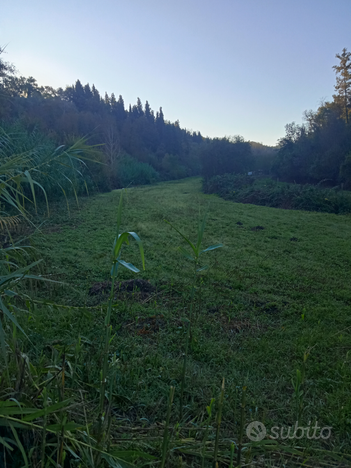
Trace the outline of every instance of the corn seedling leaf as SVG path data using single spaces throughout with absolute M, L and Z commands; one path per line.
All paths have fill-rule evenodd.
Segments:
M 205 270 L 209 268 L 207 264 L 206 266 L 204 266 L 202 267 L 197 269 L 196 272 L 200 272 Z
M 145 270 L 145 260 L 143 246 L 141 240 L 138 235 L 134 232 L 130 232 L 127 234 L 129 234 L 134 238 L 137 243 L 138 244 L 141 257 L 143 266 L 143 270 Z
M 208 251 L 214 250 L 218 248 L 223 247 L 223 244 L 215 244 L 217 245 L 213 245 L 201 251 L 200 254 L 204 253 Z
M 124 233 L 120 234 L 115 242 L 113 255 L 115 260 L 116 259 L 117 259 L 119 255 L 123 243 L 127 243 L 125 244 L 129 245 L 129 239 L 128 241 L 129 233 L 127 232 L 122 232 Z
M 171 226 L 185 241 L 189 244 L 193 251 L 195 256 L 197 257 L 198 256 L 198 252 L 197 250 L 190 240 L 185 237 L 182 233 L 169 222 L 166 219 L 165 222 Z
M 122 260 L 118 260 L 118 264 L 119 263 L 135 273 L 139 273 L 141 271 L 132 264 L 127 262 L 126 262 Z
M 179 250 L 183 255 L 183 256 L 192 261 L 195 261 L 194 257 L 191 256 L 184 247 L 181 246 L 178 248 Z

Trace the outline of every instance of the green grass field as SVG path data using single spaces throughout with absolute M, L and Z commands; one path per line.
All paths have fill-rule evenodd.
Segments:
M 169 387 L 176 387 L 170 424 L 183 423 L 182 444 L 173 430 L 169 459 L 179 466 L 177 457 L 182 456 L 182 463 L 191 466 L 202 466 L 192 452 L 198 450 L 202 423 L 207 418 L 206 407 L 214 397 L 217 404 L 223 377 L 225 382 L 222 422 L 220 429 L 220 464 L 229 464 L 230 443 L 234 441 L 237 447 L 243 431 L 243 444 L 248 442 L 244 427 L 252 421 L 261 421 L 268 428 L 294 426 L 297 419 L 300 426 L 307 427 L 309 423 L 332 428 L 330 438 L 314 440 L 306 438 L 271 441 L 279 445 L 270 447 L 247 445 L 242 460 L 243 466 L 252 459 L 260 466 L 297 466 L 310 456 L 312 460 L 306 466 L 348 466 L 348 462 L 337 461 L 338 453 L 351 454 L 351 216 L 286 210 L 235 203 L 201 193 L 201 180 L 196 178 L 128 189 L 123 209 L 122 229 L 138 233 L 145 247 L 146 270 L 136 275 L 123 268 L 119 270 L 119 282 L 135 278 L 150 282 L 150 291 L 119 292 L 113 306 L 111 351 L 117 355 L 116 389 L 113 395 L 114 435 L 117 441 L 118 426 L 127 427 L 124 437 L 128 438 L 133 431 L 150 428 L 165 420 Z M 104 296 L 102 282 L 109 281 L 111 266 L 111 251 L 115 233 L 117 208 L 120 190 L 81 199 L 80 209 L 72 209 L 70 215 L 62 208 L 51 206 L 52 216 L 33 239 L 45 261 L 45 271 L 63 284 L 36 285 L 32 292 L 35 296 L 66 307 L 32 304 L 30 313 L 18 318 L 35 347 L 23 339 L 24 349 L 34 364 L 56 356 L 65 347 L 66 357 L 76 369 L 76 378 L 67 381 L 73 392 L 84 388 L 94 408 L 99 375 L 108 291 Z M 203 241 L 203 248 L 222 242 L 223 247 L 202 255 L 202 264 L 210 267 L 202 274 L 196 294 L 195 315 L 185 383 L 185 406 L 183 420 L 179 421 L 179 393 L 192 279 L 192 265 L 179 251 L 178 247 L 187 245 L 164 220 L 168 220 L 195 243 L 198 222 L 208 210 L 209 215 Z M 123 250 L 122 258 L 142 269 L 137 245 L 132 243 Z M 157 452 L 151 441 L 143 442 L 141 437 L 128 443 L 136 446 L 140 443 L 156 456 Z M 247 387 L 245 406 L 241 408 L 243 387 Z M 88 292 L 93 284 L 100 294 L 92 295 Z M 81 341 L 79 353 L 73 353 L 80 335 Z M 209 437 L 209 448 L 214 442 L 214 428 Z M 211 424 L 215 427 L 214 415 Z

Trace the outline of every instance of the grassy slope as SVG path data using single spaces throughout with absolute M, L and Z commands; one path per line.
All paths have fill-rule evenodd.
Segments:
M 201 416 L 212 395 L 216 397 L 223 375 L 226 379 L 224 426 L 230 438 L 238 432 L 239 393 L 242 385 L 248 385 L 246 418 L 264 421 L 267 426 L 295 424 L 297 412 L 291 379 L 296 377 L 296 369 L 302 370 L 304 353 L 310 353 L 306 363 L 306 380 L 303 386 L 302 423 L 317 420 L 323 426 L 333 426 L 332 437 L 321 446 L 336 449 L 349 444 L 351 429 L 351 404 L 349 392 L 351 380 L 351 291 L 350 284 L 351 262 L 351 217 L 284 210 L 234 203 L 200 193 L 200 179 L 186 180 L 130 189 L 125 203 L 122 227 L 137 232 L 144 243 L 147 270 L 138 276 L 158 285 L 161 294 L 143 304 L 136 300 L 118 302 L 114 310 L 115 345 L 121 364 L 118 391 L 121 416 L 134 420 L 144 417 L 151 421 L 164 418 L 166 396 L 170 385 L 179 387 L 184 337 L 183 319 L 189 307 L 190 264 L 176 249 L 183 244 L 178 236 L 163 220 L 167 219 L 195 242 L 198 216 L 209 208 L 209 218 L 204 237 L 204 248 L 221 241 L 224 245 L 222 249 L 204 254 L 203 260 L 212 267 L 203 274 L 202 300 L 199 306 L 199 319 L 194 329 L 194 337 L 187 379 L 187 416 Z M 86 293 L 94 282 L 108 279 L 119 190 L 84 200 L 81 210 L 73 213 L 71 219 L 59 209 L 40 240 L 49 271 L 76 289 L 59 287 L 49 293 L 58 302 L 74 305 L 90 305 L 92 300 Z M 98 381 L 99 345 L 102 338 L 104 310 L 88 309 L 84 312 L 60 308 L 47 317 L 47 309 L 38 309 L 36 317 L 25 327 L 39 345 L 59 337 L 69 342 L 74 341 L 79 332 L 92 341 L 91 352 L 86 358 L 88 379 Z M 148 325 L 146 318 L 161 314 L 159 330 L 154 333 L 141 334 L 136 322 Z M 124 251 L 123 258 L 140 266 L 137 245 L 132 245 Z M 120 279 L 132 278 L 132 273 L 121 269 Z M 261 225 L 263 230 L 250 230 Z

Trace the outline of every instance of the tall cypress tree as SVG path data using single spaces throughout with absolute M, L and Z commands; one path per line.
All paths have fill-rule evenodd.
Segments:
M 110 97 L 110 103 L 111 113 L 115 118 L 116 107 L 117 103 L 116 98 L 114 93 L 112 93 Z
M 75 84 L 73 94 L 73 99 L 72 99 L 78 110 L 81 111 L 85 108 L 85 103 L 86 99 L 84 89 L 79 79 L 78 79 Z
M 92 103 L 91 108 L 94 113 L 98 113 L 100 111 L 101 107 L 101 99 L 99 91 L 96 88 L 93 83 L 91 90 L 92 92 Z
M 91 99 L 93 96 L 93 94 L 90 87 L 89 83 L 87 83 L 84 87 L 84 94 L 86 99 Z
M 92 91 L 93 97 L 96 101 L 100 102 L 100 95 L 99 91 L 95 88 L 94 83 L 92 86 Z
M 159 134 L 159 135 L 161 139 L 164 133 L 164 129 L 165 125 L 163 111 L 162 112 L 162 107 L 160 107 L 159 112 L 156 113 L 156 122 L 155 120 L 157 130 Z
M 159 128 L 162 128 L 164 125 L 164 115 L 162 109 L 162 107 L 160 107 L 159 112 L 156 113 L 156 123 Z
M 121 95 L 119 95 L 119 98 L 116 104 L 112 110 L 113 112 L 113 114 L 117 121 L 121 122 L 125 119 L 126 115 L 126 113 L 124 105 L 124 101 Z
M 112 93 L 110 99 L 110 101 L 111 107 L 115 107 L 117 103 L 116 98 L 114 93 Z
M 140 117 L 144 115 L 143 107 L 141 101 L 139 97 L 137 99 L 137 103 L 136 107 L 137 111 L 137 116 Z
M 149 104 L 147 100 L 145 104 L 145 109 L 144 113 L 148 121 L 154 121 L 154 117 L 153 112 L 151 109 L 151 108 Z
M 336 58 L 338 58 L 340 62 L 339 65 L 332 66 L 334 70 L 337 75 L 335 89 L 337 93 L 336 95 L 333 95 L 334 101 L 341 106 L 343 112 L 343 116 L 348 124 L 349 122 L 349 110 L 351 106 L 351 52 L 347 52 L 347 48 L 343 48 L 342 54 L 336 54 Z

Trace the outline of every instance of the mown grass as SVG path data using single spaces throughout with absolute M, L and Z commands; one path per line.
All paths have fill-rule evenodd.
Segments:
M 171 423 L 186 424 L 189 439 L 195 440 L 201 422 L 206 420 L 206 408 L 212 397 L 218 401 L 223 376 L 225 386 L 221 432 L 222 464 L 225 450 L 229 453 L 231 440 L 237 444 L 240 436 L 242 388 L 247 387 L 244 415 L 245 425 L 254 420 L 262 421 L 266 426 L 293 426 L 297 420 L 305 427 L 310 422 L 332 427 L 331 436 L 328 440 L 279 440 L 282 447 L 304 447 L 307 451 L 314 446 L 314 467 L 328 458 L 324 451 L 351 453 L 351 334 L 351 283 L 351 216 L 285 210 L 235 203 L 201 193 L 201 180 L 196 178 L 153 186 L 132 188 L 127 191 L 121 228 L 137 232 L 144 244 L 146 269 L 136 277 L 149 281 L 156 289 L 150 294 L 119 294 L 113 307 L 111 352 L 115 352 L 118 358 L 117 389 L 114 394 L 113 409 L 116 426 L 123 425 L 127 439 L 135 428 L 147 428 L 165 420 L 170 385 L 176 388 Z M 112 247 L 120 190 L 81 200 L 80 209 L 71 210 L 70 216 L 59 207 L 51 206 L 52 216 L 36 239 L 46 263 L 46 271 L 65 284 L 36 285 L 32 292 L 33 297 L 45 297 L 48 302 L 64 304 L 66 308 L 32 302 L 31 313 L 17 317 L 35 347 L 23 338 L 23 349 L 34 363 L 65 350 L 72 355 L 79 336 L 83 337 L 79 354 L 74 357 L 79 378 L 66 385 L 79 386 L 94 400 L 101 367 L 107 296 L 90 296 L 89 291 L 93 284 L 109 280 Z M 178 420 L 179 395 L 192 280 L 192 264 L 179 253 L 178 246 L 183 244 L 178 235 L 164 220 L 168 220 L 191 240 L 196 241 L 198 219 L 208 210 L 209 216 L 204 237 L 204 246 L 223 243 L 224 247 L 204 255 L 202 261 L 211 267 L 202 274 L 201 286 L 197 292 L 196 307 L 185 385 L 185 407 L 183 421 Z M 170 449 L 172 463 L 178 463 L 175 457 L 181 455 L 187 465 L 197 464 L 196 459 L 189 455 L 190 446 L 178 443 Z M 266 455 L 266 463 L 292 463 L 292 455 L 274 449 L 282 455 Z M 129 261 L 140 267 L 138 246 L 132 244 L 125 250 Z M 304 376 L 299 391 L 293 393 L 298 369 Z M 120 270 L 119 281 L 130 279 L 134 275 L 127 270 Z M 246 450 L 247 461 L 255 453 Z

